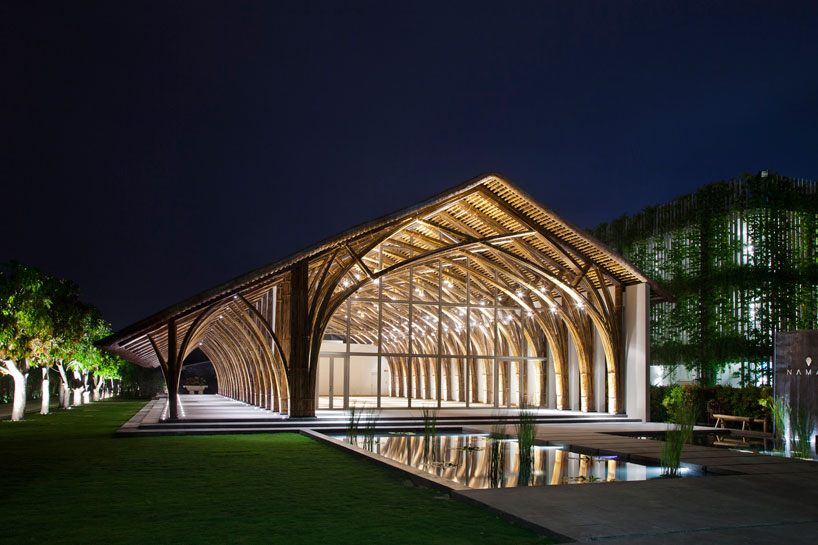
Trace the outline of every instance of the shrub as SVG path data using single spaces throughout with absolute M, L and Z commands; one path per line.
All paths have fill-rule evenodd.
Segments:
M 692 405 L 697 422 L 705 422 L 708 418 L 707 410 L 708 402 L 712 401 L 716 412 L 727 414 L 757 418 L 765 418 L 769 416 L 769 412 L 766 408 L 759 404 L 759 400 L 772 396 L 772 390 L 768 387 L 749 386 L 742 388 L 736 388 L 729 386 L 704 386 L 696 384 L 685 384 L 665 387 L 651 387 L 651 420 L 658 422 L 673 421 L 675 417 L 674 408 L 683 402 Z

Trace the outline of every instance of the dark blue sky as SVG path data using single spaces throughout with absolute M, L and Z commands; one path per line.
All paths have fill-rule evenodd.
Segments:
M 117 329 L 188 296 L 281 257 L 356 224 L 412 204 L 478 174 L 497 170 L 570 220 L 585 228 L 691 191 L 709 181 L 767 169 L 794 177 L 818 178 L 818 2 L 628 2 L 620 0 L 601 2 L 270 2 L 31 2 L 27 0 L 0 5 L 2 235 L 0 260 L 16 259 L 76 281 Z

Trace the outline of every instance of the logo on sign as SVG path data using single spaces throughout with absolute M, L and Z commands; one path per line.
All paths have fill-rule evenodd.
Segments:
M 803 369 L 798 368 L 794 370 L 791 368 L 786 369 L 786 375 L 791 376 L 813 376 L 813 371 L 811 368 L 812 361 L 813 361 L 811 357 L 805 357 L 806 368 L 802 370 Z M 814 375 L 818 377 L 818 372 Z

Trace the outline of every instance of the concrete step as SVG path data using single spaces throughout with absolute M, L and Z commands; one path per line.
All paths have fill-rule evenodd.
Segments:
M 180 420 L 141 424 L 139 429 L 170 430 L 225 429 L 223 430 L 260 429 L 295 430 L 304 428 L 315 429 L 337 428 L 346 430 L 348 425 L 347 420 L 256 420 L 234 421 L 212 420 Z M 571 424 L 641 422 L 637 419 L 619 418 L 568 418 L 559 418 L 538 419 L 536 423 L 549 424 Z M 438 420 L 437 428 L 441 429 L 452 426 L 459 427 L 471 425 L 484 425 L 493 423 L 508 424 L 513 424 L 516 420 L 502 419 L 495 420 L 461 418 L 442 421 Z M 394 428 L 405 429 L 414 428 L 423 429 L 424 423 L 422 419 L 384 419 L 378 421 L 376 425 L 377 429 Z M 364 427 L 367 421 L 361 421 L 360 427 Z

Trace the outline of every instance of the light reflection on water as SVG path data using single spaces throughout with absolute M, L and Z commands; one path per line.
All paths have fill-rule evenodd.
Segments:
M 386 434 L 376 436 L 373 441 L 364 442 L 359 436 L 357 444 L 375 453 L 439 477 L 477 489 L 619 481 L 645 480 L 660 477 L 662 468 L 621 461 L 615 457 L 593 456 L 572 452 L 556 446 L 535 446 L 530 464 L 521 464 L 517 440 L 494 440 L 485 435 L 438 435 L 429 441 L 422 435 Z
M 807 460 L 818 461 L 818 453 L 815 447 L 815 440 L 811 441 L 801 452 L 797 452 L 792 441 L 783 442 L 772 437 L 766 437 L 750 436 L 728 431 L 729 432 L 695 432 L 688 443 L 695 445 L 733 450 L 741 452 L 802 459 Z M 614 435 L 633 437 L 645 440 L 664 440 L 666 435 L 662 432 L 649 434 L 635 434 L 619 433 Z

